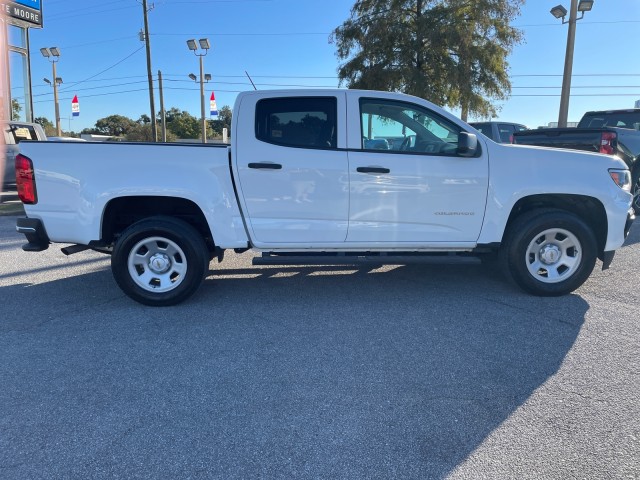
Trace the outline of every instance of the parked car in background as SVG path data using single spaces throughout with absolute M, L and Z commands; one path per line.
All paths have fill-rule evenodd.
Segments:
M 472 122 L 470 125 L 487 137 L 498 143 L 512 143 L 514 133 L 527 130 L 529 129 L 525 125 L 514 123 L 490 121 L 488 122 Z
M 2 191 L 12 190 L 16 187 L 15 168 L 15 157 L 18 152 L 18 144 L 23 140 L 47 141 L 47 138 L 43 129 L 40 124 L 14 121 L 3 122 L 3 126 L 5 145 L 5 163 L 4 176 L 2 179 Z
M 626 163 L 631 172 L 632 180 L 633 206 L 637 214 L 640 214 L 640 109 L 627 109 L 623 110 L 593 111 L 586 112 L 576 128 L 546 128 L 514 133 L 514 143 L 519 144 L 577 150 L 602 153 L 619 157 Z

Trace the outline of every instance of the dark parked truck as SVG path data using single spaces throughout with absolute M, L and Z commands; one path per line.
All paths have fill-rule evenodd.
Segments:
M 514 134 L 514 143 L 519 144 L 588 151 L 618 156 L 626 163 L 631 171 L 632 179 L 633 206 L 636 213 L 640 213 L 640 109 L 629 109 L 627 110 L 592 111 L 585 114 L 576 128 L 559 128 L 541 129 L 518 132 Z

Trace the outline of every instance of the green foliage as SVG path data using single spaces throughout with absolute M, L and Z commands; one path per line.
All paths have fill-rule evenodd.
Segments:
M 20 121 L 20 114 L 22 110 L 22 107 L 19 102 L 15 99 L 11 99 L 11 120 L 18 121 Z
M 221 137 L 223 132 L 223 128 L 227 128 L 229 137 L 231 136 L 231 129 L 232 111 L 229 106 L 223 106 L 218 113 L 218 119 L 214 120 L 211 120 L 208 122 L 214 136 Z
M 171 132 L 181 139 L 195 139 L 200 137 L 201 127 L 198 119 L 187 112 L 174 107 L 167 111 L 165 115 L 167 126 L 167 130 Z
M 186 112 L 174 107 L 167 111 L 165 115 L 167 126 L 167 130 L 173 133 L 179 139 L 194 139 L 201 138 L 201 133 L 202 127 L 199 119 Z M 207 138 L 213 135 L 211 128 L 207 125 Z
M 37 117 L 34 119 L 34 123 L 36 123 L 42 126 L 47 136 L 56 136 L 56 129 L 54 124 L 49 120 L 45 117 Z
M 128 132 L 125 136 L 125 141 L 138 142 L 152 142 L 154 141 L 152 133 L 152 129 L 150 123 L 145 123 L 143 124 L 138 124 Z M 173 142 L 177 140 L 177 137 L 171 132 L 167 130 L 167 142 Z M 160 125 L 158 125 L 158 138 L 160 142 L 161 136 Z
M 124 136 L 137 125 L 134 121 L 127 117 L 120 115 L 112 115 L 98 120 L 95 125 L 95 132 L 102 135 L 119 136 Z
M 332 38 L 337 48 L 336 56 L 343 62 L 338 69 L 339 79 L 349 87 L 404 92 L 424 98 L 441 105 L 461 108 L 463 120 L 470 111 L 480 116 L 490 116 L 497 113 L 492 101 L 508 98 L 511 86 L 508 76 L 507 56 L 522 39 L 521 32 L 509 24 L 519 13 L 523 0 L 357 0 L 351 11 L 351 18 L 333 31 Z

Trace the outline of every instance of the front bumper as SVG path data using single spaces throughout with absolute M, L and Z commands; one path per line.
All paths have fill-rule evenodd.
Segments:
M 624 235 L 625 239 L 628 236 L 631 226 L 633 223 L 636 217 L 635 218 L 635 213 L 633 208 L 630 208 L 627 215 L 627 218 L 624 229 Z
M 602 264 L 602 270 L 608 269 L 613 260 L 615 254 L 615 250 L 611 250 L 609 251 L 604 251 L 601 256 Z M 627 219 L 625 223 L 624 230 L 624 239 L 628 236 L 631 227 L 636 217 L 633 208 L 630 208 L 627 214 Z
M 43 224 L 40 219 L 32 218 L 22 217 L 17 219 L 16 228 L 17 232 L 24 234 L 28 242 L 22 246 L 23 251 L 36 252 L 48 249 L 50 241 Z

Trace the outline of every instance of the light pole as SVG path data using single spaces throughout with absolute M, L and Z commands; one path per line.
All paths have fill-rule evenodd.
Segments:
M 49 60 L 52 64 L 52 74 L 53 82 L 49 81 L 45 77 L 44 81 L 53 86 L 54 94 L 55 111 L 56 133 L 57 136 L 62 136 L 61 130 L 59 109 L 58 92 L 57 86 L 62 83 L 62 79 L 56 75 L 56 64 L 59 60 L 60 52 L 57 47 L 53 47 L 49 48 L 41 48 L 40 50 L 43 56 Z
M 201 50 L 204 50 L 204 53 L 198 53 L 198 46 L 194 39 L 187 40 L 187 43 L 189 50 L 193 51 L 195 55 L 199 57 L 200 75 L 200 84 L 201 106 L 202 137 L 202 143 L 206 143 L 206 127 L 205 104 L 204 85 L 205 77 L 203 63 L 203 57 L 207 55 L 209 49 L 211 48 L 209 40 L 206 37 L 198 41 Z M 195 80 L 195 75 L 191 74 L 188 76 L 194 80 Z
M 558 124 L 558 128 L 565 128 L 567 123 L 571 84 L 573 57 L 575 41 L 576 22 L 584 17 L 584 12 L 592 10 L 594 0 L 571 0 L 570 10 L 568 13 L 566 8 L 562 4 L 552 8 L 550 12 L 555 18 L 562 19 L 562 24 L 569 23 L 562 87 Z M 566 14 L 569 13 L 569 20 L 565 21 Z M 581 12 L 581 16 L 577 17 L 577 11 Z

